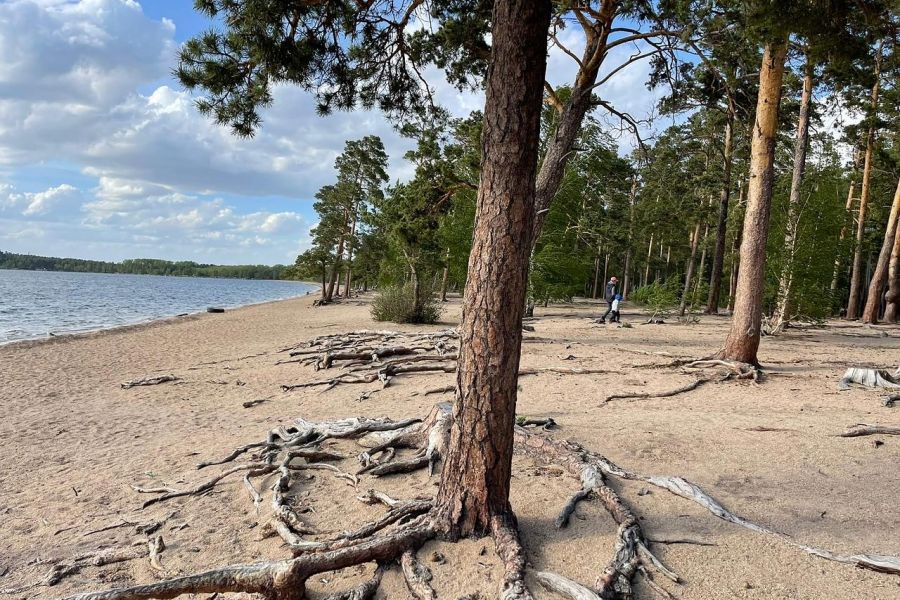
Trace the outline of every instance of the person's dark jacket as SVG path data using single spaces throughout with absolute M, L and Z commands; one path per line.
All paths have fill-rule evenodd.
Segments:
M 606 283 L 606 289 L 605 298 L 607 302 L 612 302 L 615 296 L 618 292 L 618 284 L 611 281 Z

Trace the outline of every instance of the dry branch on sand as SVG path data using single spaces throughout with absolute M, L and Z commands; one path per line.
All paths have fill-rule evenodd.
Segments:
M 708 379 L 698 379 L 690 383 L 671 390 L 653 393 L 649 392 L 613 394 L 606 397 L 602 404 L 605 404 L 616 399 L 633 399 L 662 398 L 671 397 L 694 390 L 710 380 Z
M 272 511 L 268 528 L 283 539 L 293 558 L 252 564 L 228 566 L 193 575 L 117 590 L 79 594 L 69 600 L 131 600 L 147 598 L 172 598 L 185 594 L 237 592 L 258 593 L 270 600 L 303 600 L 306 580 L 317 574 L 371 562 L 377 565 L 373 578 L 346 592 L 331 596 L 330 600 L 372 598 L 384 573 L 396 560 L 414 598 L 435 599 L 429 571 L 419 563 L 414 554 L 427 540 L 449 539 L 444 522 L 431 499 L 398 500 L 371 489 L 357 498 L 360 502 L 387 506 L 382 516 L 354 530 L 312 540 L 313 530 L 302 522 L 289 501 L 295 471 L 322 467 L 354 483 L 358 479 L 334 466 L 311 462 L 320 453 L 342 456 L 320 446 L 326 440 L 354 440 L 366 449 L 357 456 L 363 467 L 377 462 L 377 466 L 406 465 L 397 472 L 434 467 L 447 452 L 452 417 L 449 404 L 437 404 L 425 419 L 398 420 L 357 418 L 316 423 L 297 418 L 291 426 L 272 429 L 265 441 L 243 446 L 215 465 L 230 462 L 252 449 L 258 452 L 249 462 L 235 465 L 205 483 L 181 492 L 161 494 L 157 502 L 204 493 L 230 474 L 241 472 L 255 505 L 261 504 L 267 492 L 257 492 L 251 479 L 269 475 L 277 477 L 268 494 Z M 634 511 L 605 480 L 611 477 L 643 482 L 663 489 L 702 506 L 717 517 L 759 533 L 770 535 L 817 557 L 900 575 L 900 557 L 859 555 L 844 556 L 800 544 L 789 537 L 735 515 L 694 484 L 675 476 L 644 476 L 622 469 L 606 458 L 571 442 L 516 426 L 513 443 L 516 452 L 541 464 L 558 465 L 582 482 L 580 488 L 564 505 L 556 524 L 563 528 L 580 501 L 595 496 L 618 525 L 612 557 L 599 569 L 596 581 L 589 587 L 552 573 L 538 573 L 536 577 L 546 588 L 573 600 L 633 597 L 632 582 L 638 576 L 664 598 L 672 595 L 653 579 L 655 573 L 676 583 L 681 579 L 650 552 L 650 544 Z M 493 519 L 491 529 L 504 570 L 500 593 L 501 600 L 530 600 L 532 596 L 525 585 L 525 556 L 512 515 Z M 397 449 L 413 450 L 413 459 L 395 458 Z M 153 551 L 146 545 L 139 552 L 145 557 Z M 371 470 L 359 476 L 373 476 Z
M 860 424 L 856 424 L 849 427 L 839 435 L 842 437 L 855 437 L 873 435 L 878 435 L 882 434 L 887 435 L 900 435 L 900 427 L 895 427 L 878 425 Z
M 173 375 L 163 375 L 161 376 L 149 377 L 125 382 L 121 384 L 121 389 L 129 389 L 133 387 L 157 385 L 168 382 L 179 381 L 179 378 Z

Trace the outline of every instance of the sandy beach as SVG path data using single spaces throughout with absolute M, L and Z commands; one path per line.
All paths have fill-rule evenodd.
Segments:
M 419 328 L 372 322 L 368 297 L 313 309 L 313 296 L 90 334 L 0 346 L 0 541 L 0 585 L 9 599 L 60 598 L 80 592 L 154 581 L 227 564 L 288 556 L 276 538 L 260 536 L 264 514 L 258 516 L 238 476 L 203 496 L 182 498 L 139 510 L 146 497 L 131 486 L 183 488 L 208 478 L 222 467 L 196 471 L 198 461 L 223 457 L 239 445 L 264 439 L 268 430 L 299 416 L 312 420 L 357 416 L 419 417 L 439 398 L 411 393 L 454 381 L 449 373 L 406 377 L 360 402 L 360 392 L 381 387 L 376 383 L 282 392 L 279 386 L 318 377 L 309 366 L 276 363 L 286 356 L 278 351 L 319 335 L 362 329 L 443 329 L 459 322 L 459 300 L 451 301 L 440 325 Z M 704 357 L 722 343 L 729 323 L 725 317 L 704 317 L 695 325 L 644 325 L 627 305 L 622 316 L 633 328 L 595 325 L 590 319 L 598 305 L 583 303 L 536 309 L 535 332 L 525 334 L 522 365 L 609 368 L 614 374 L 543 374 L 522 378 L 518 414 L 551 417 L 561 426 L 554 435 L 572 439 L 640 473 L 680 475 L 700 485 L 732 511 L 807 544 L 846 554 L 900 555 L 900 513 L 896 510 L 900 476 L 900 436 L 837 437 L 848 426 L 859 422 L 900 426 L 900 408 L 884 408 L 876 390 L 838 391 L 837 382 L 847 366 L 897 367 L 900 357 L 900 327 L 868 327 L 834 320 L 821 329 L 794 329 L 779 337 L 763 338 L 760 354 L 768 375 L 764 383 L 716 382 L 672 398 L 602 401 L 609 393 L 667 390 L 692 381 L 676 369 L 663 367 L 672 357 L 646 354 L 659 351 L 679 357 Z M 658 554 L 684 583 L 659 582 L 680 599 L 900 599 L 900 578 L 812 557 L 776 538 L 740 528 L 662 490 L 611 481 L 636 512 L 649 539 L 696 539 L 712 544 L 654 544 Z M 538 468 L 528 458 L 515 458 L 512 499 L 533 569 L 556 571 L 578 581 L 592 582 L 612 555 L 615 525 L 596 500 L 580 504 L 570 527 L 557 532 L 553 520 L 568 496 L 580 486 L 573 478 Z M 452 544 L 429 543 L 418 553 L 434 572 L 434 585 L 441 598 L 495 597 L 500 570 L 489 539 Z M 144 558 L 81 570 L 56 584 L 15 591 L 43 578 L 49 562 L 105 548 L 122 548 L 147 538 L 134 525 L 159 520 L 166 546 L 160 574 Z M 360 505 L 349 483 L 316 474 L 306 517 L 319 531 L 344 531 L 375 517 L 382 509 Z M 423 473 L 360 483 L 405 498 L 433 494 L 436 480 Z M 368 572 L 361 568 L 327 574 L 308 583 L 312 599 L 349 588 Z M 397 569 L 388 573 L 377 598 L 409 597 Z M 121 382 L 168 373 L 179 382 L 121 390 Z M 639 583 L 638 598 L 653 598 L 654 591 Z M 532 581 L 536 598 L 553 597 Z M 444 564 L 429 561 L 435 551 L 446 556 Z M 248 409 L 244 401 L 267 400 Z

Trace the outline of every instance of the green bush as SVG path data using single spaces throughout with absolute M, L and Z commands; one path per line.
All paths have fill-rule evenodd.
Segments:
M 412 284 L 408 283 L 403 285 L 393 285 L 383 288 L 378 296 L 374 300 L 371 311 L 373 318 L 377 321 L 388 321 L 398 323 L 430 324 L 438 321 L 443 310 L 442 305 L 431 289 L 425 286 L 420 286 L 419 300 L 416 302 Z
M 630 298 L 633 302 L 644 305 L 652 311 L 654 317 L 667 317 L 680 304 L 680 280 L 676 277 L 671 277 L 669 280 L 661 282 L 657 281 L 651 284 L 640 287 L 633 292 Z

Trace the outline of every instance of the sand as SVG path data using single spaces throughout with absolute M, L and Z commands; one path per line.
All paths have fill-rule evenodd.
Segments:
M 237 445 L 262 439 L 268 429 L 299 415 L 312 420 L 356 415 L 402 417 L 423 416 L 437 397 L 411 396 L 412 391 L 452 382 L 452 374 L 409 377 L 359 403 L 358 394 L 377 385 L 345 385 L 324 393 L 314 388 L 283 394 L 278 386 L 315 377 L 310 367 L 277 364 L 280 349 L 321 334 L 386 326 L 371 322 L 367 299 L 318 308 L 305 298 L 91 334 L 0 347 L 0 588 L 15 588 L 39 580 L 47 571 L 46 559 L 63 559 L 102 548 L 126 547 L 143 538 L 131 525 L 90 533 L 111 525 L 165 519 L 162 564 L 168 577 L 233 563 L 288 556 L 275 539 L 261 539 L 259 518 L 238 478 L 203 497 L 174 500 L 139 511 L 143 499 L 130 486 L 187 486 L 217 472 L 218 466 L 197 473 L 196 462 L 224 456 Z M 765 384 L 715 383 L 673 398 L 600 403 L 611 392 L 671 389 L 691 380 L 671 369 L 635 368 L 668 360 L 633 352 L 639 350 L 700 357 L 720 346 L 729 325 L 724 317 L 704 317 L 695 325 L 639 325 L 639 316 L 626 306 L 623 317 L 633 328 L 594 325 L 588 318 L 598 307 L 586 303 L 537 308 L 536 332 L 527 334 L 522 361 L 525 366 L 588 366 L 615 369 L 619 373 L 522 377 L 519 414 L 553 417 L 560 425 L 557 435 L 575 439 L 629 469 L 649 474 L 677 474 L 696 482 L 734 512 L 808 543 L 839 552 L 900 555 L 900 437 L 840 438 L 836 434 L 858 421 L 900 426 L 900 408 L 883 408 L 877 391 L 858 389 L 838 393 L 837 380 L 848 365 L 896 366 L 900 360 L 900 329 L 831 322 L 823 329 L 794 330 L 763 341 L 760 356 L 770 369 Z M 695 538 L 715 545 L 654 545 L 660 557 L 685 580 L 681 586 L 661 581 L 678 598 L 900 599 L 900 577 L 867 571 L 805 555 L 781 541 L 721 521 L 691 503 L 658 489 L 640 496 L 641 484 L 612 482 L 640 516 L 648 538 Z M 581 504 L 569 528 L 557 533 L 552 523 L 566 496 L 578 488 L 573 478 L 545 473 L 527 459 L 515 458 L 512 500 L 533 568 L 553 570 L 589 585 L 611 556 L 615 526 L 596 501 Z M 419 554 L 431 567 L 442 599 L 476 593 L 495 598 L 499 571 L 490 540 L 474 540 L 455 545 L 430 543 Z M 354 500 L 350 485 L 322 474 L 301 486 L 311 491 L 309 523 L 323 530 L 346 530 L 381 513 Z M 145 558 L 103 567 L 89 567 L 55 585 L 5 595 L 10 598 L 57 598 L 83 591 L 159 580 Z M 435 483 L 422 474 L 362 483 L 404 497 L 433 493 Z M 308 583 L 312 598 L 345 589 L 372 569 L 363 567 L 324 575 Z M 181 382 L 122 390 L 121 381 L 161 374 L 175 374 Z M 409 597 L 396 570 L 387 575 L 378 598 Z M 459 322 L 459 300 L 450 304 L 440 329 Z M 429 563 L 434 550 L 446 556 L 445 564 Z M 271 397 L 249 410 L 242 402 Z M 551 597 L 532 581 L 537 598 Z M 641 583 L 638 598 L 654 595 Z

